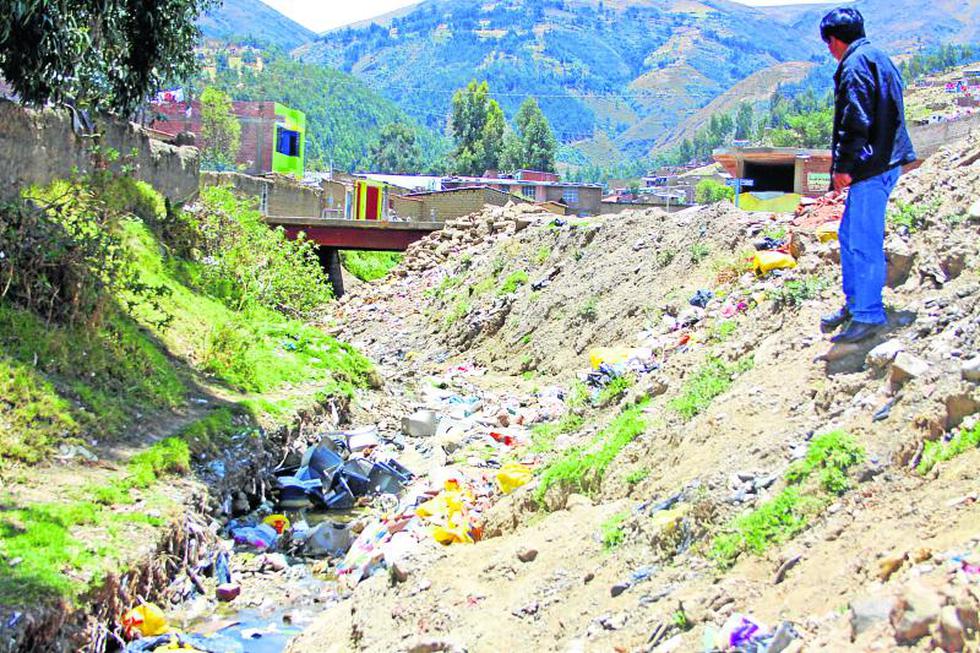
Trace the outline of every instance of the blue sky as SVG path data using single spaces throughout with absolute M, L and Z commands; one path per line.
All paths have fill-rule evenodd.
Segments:
M 399 8 L 418 3 L 418 0 L 360 0 L 353 2 L 346 0 L 261 0 L 309 29 L 320 32 L 384 14 Z M 790 3 L 783 0 L 736 0 L 744 4 L 754 6 L 824 2 L 828 0 L 794 0 Z

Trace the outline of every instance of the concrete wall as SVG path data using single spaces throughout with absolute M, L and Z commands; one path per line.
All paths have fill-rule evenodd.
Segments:
M 980 128 L 980 112 L 971 117 L 949 122 L 942 122 L 923 126 L 909 125 L 909 132 L 919 159 L 924 159 L 936 153 L 941 147 L 947 143 L 967 136 L 972 130 Z
M 424 214 L 425 204 L 425 200 L 409 198 L 395 195 L 393 198 L 393 207 L 395 216 L 403 220 L 416 221 L 423 221 L 428 219 Z
M 205 187 L 218 185 L 231 186 L 239 193 L 245 196 L 259 198 L 265 216 L 319 218 L 321 214 L 321 198 L 319 189 L 302 186 L 285 177 L 262 178 L 231 172 L 201 172 L 201 186 Z
M 74 168 L 82 172 L 91 171 L 92 165 L 89 149 L 95 138 L 75 134 L 72 128 L 72 118 L 66 109 L 31 110 L 6 100 L 0 100 L 0 199 L 16 198 L 22 188 L 34 184 L 44 185 L 56 179 L 70 178 Z M 148 183 L 174 203 L 183 203 L 196 197 L 199 185 L 199 152 L 193 147 L 179 147 L 150 138 L 146 131 L 133 123 L 97 118 L 96 123 L 99 144 L 115 149 L 126 157 L 135 149 L 135 177 Z
M 443 221 L 460 217 L 482 210 L 485 205 L 503 206 L 514 198 L 507 194 L 484 188 L 468 188 L 462 189 L 417 195 L 410 199 L 422 200 L 423 204 L 420 219 L 424 221 Z
M 337 181 L 325 179 L 321 183 L 320 187 L 321 193 L 321 216 L 325 218 L 338 219 L 342 219 L 346 217 L 345 211 L 348 187 L 344 184 Z

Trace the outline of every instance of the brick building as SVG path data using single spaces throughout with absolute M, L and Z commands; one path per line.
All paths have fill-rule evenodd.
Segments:
M 766 147 L 737 147 L 714 150 L 713 157 L 733 177 L 753 180 L 753 185 L 748 189 L 755 193 L 764 192 L 792 193 L 809 197 L 818 197 L 828 192 L 830 184 L 831 154 L 830 150 Z
M 248 174 L 278 173 L 303 178 L 306 120 L 303 113 L 275 102 L 243 102 L 235 101 L 231 111 L 241 124 L 241 142 L 236 162 Z M 174 136 L 183 132 L 191 132 L 199 136 L 201 132 L 201 105 L 199 101 L 156 103 L 151 105 L 151 113 L 157 118 L 150 124 L 150 128 Z

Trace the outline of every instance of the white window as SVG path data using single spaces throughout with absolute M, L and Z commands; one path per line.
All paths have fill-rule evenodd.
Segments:
M 562 197 L 563 203 L 569 206 L 573 205 L 577 205 L 579 201 L 579 195 L 578 188 L 565 188 L 562 193 Z
M 521 192 L 524 197 L 534 200 L 536 197 L 536 188 L 533 186 L 524 186 L 521 188 Z

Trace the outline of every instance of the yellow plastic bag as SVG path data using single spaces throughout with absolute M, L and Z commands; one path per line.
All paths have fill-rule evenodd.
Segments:
M 774 251 L 758 251 L 754 257 L 753 267 L 757 274 L 761 275 L 775 269 L 789 268 L 793 268 L 797 265 L 795 259 L 790 255 L 782 252 Z
M 450 545 L 456 543 L 463 543 L 470 544 L 474 543 L 474 539 L 470 536 L 468 528 L 465 524 L 457 524 L 453 522 L 449 522 L 445 526 L 437 525 L 433 526 L 432 531 L 433 538 L 442 545 Z
M 610 365 L 616 365 L 624 363 L 634 355 L 635 349 L 624 347 L 602 347 L 592 349 L 589 352 L 590 364 L 594 370 L 598 370 L 602 363 L 606 363 Z
M 821 243 L 825 243 L 839 240 L 838 239 L 838 234 L 840 226 L 840 221 L 834 221 L 819 225 L 815 232 L 817 237 Z
M 121 623 L 128 632 L 138 631 L 144 637 L 155 637 L 166 633 L 170 629 L 165 615 L 159 607 L 151 603 L 146 603 L 135 607 L 125 613 L 121 619 Z
M 517 463 L 507 463 L 500 468 L 496 475 L 496 480 L 500 489 L 503 494 L 509 494 L 518 488 L 528 483 L 531 479 L 533 475 L 531 469 L 524 465 Z
M 463 511 L 464 506 L 463 493 L 459 491 L 444 491 L 432 499 L 423 503 L 416 508 L 416 515 L 422 518 L 434 518 L 446 520 Z
M 263 523 L 274 528 L 279 535 L 290 528 L 290 521 L 285 515 L 279 514 L 274 514 L 266 517 L 263 521 Z

